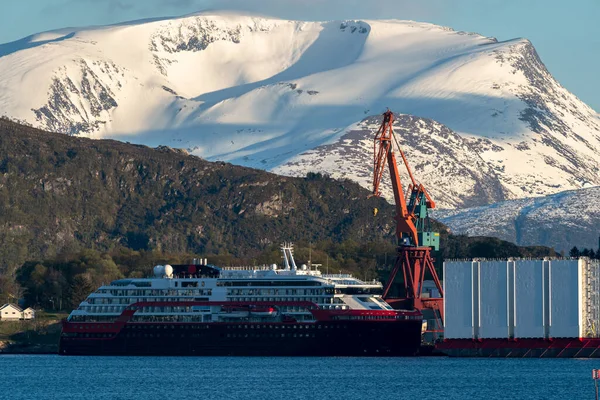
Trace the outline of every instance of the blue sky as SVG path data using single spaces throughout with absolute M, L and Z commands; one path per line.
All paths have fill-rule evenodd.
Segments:
M 449 26 L 457 30 L 471 31 L 505 40 L 520 37 L 528 38 L 532 42 L 551 73 L 568 89 L 596 110 L 600 112 L 600 0 L 376 0 L 0 0 L 0 43 L 13 41 L 33 33 L 64 27 L 100 25 L 145 18 L 184 15 L 206 9 L 237 9 L 285 18 L 315 20 L 344 19 L 373 19 L 384 18 L 411 19 Z

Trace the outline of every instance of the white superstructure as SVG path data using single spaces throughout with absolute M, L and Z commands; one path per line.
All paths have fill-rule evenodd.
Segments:
M 134 321 L 227 322 L 234 321 L 238 318 L 280 318 L 284 316 L 301 321 L 314 320 L 313 314 L 309 311 L 310 307 L 325 310 L 393 310 L 381 297 L 382 284 L 376 281 L 366 282 L 347 274 L 334 274 L 324 275 L 317 269 L 303 265 L 299 267 L 295 264 L 291 243 L 281 247 L 285 258 L 282 267 L 277 266 L 218 268 L 207 264 L 183 266 L 159 265 L 154 268 L 154 278 L 143 278 L 121 279 L 102 286 L 87 297 L 69 317 L 69 321 L 111 322 L 132 304 L 143 303 L 135 314 Z M 194 305 L 184 305 L 194 301 Z

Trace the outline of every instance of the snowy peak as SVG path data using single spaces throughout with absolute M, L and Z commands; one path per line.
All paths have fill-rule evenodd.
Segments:
M 468 205 L 493 203 L 505 199 L 506 194 L 499 177 L 491 167 L 479 156 L 475 146 L 471 146 L 471 141 L 462 137 L 447 127 L 432 120 L 408 115 L 395 115 L 394 130 L 400 146 L 409 160 L 410 165 L 417 180 L 426 184 L 438 207 L 447 208 L 463 207 Z M 331 176 L 340 179 L 349 178 L 358 181 L 363 187 L 370 187 L 372 180 L 373 147 L 375 134 L 381 123 L 381 116 L 372 116 L 347 129 L 347 133 L 334 143 L 321 146 L 303 153 L 290 162 L 273 171 L 279 173 L 301 176 L 310 171 L 330 171 Z M 385 172 L 382 183 L 383 195 L 391 200 L 393 196 L 387 172 Z M 399 164 L 403 182 L 409 182 L 409 177 L 403 165 Z M 401 160 L 399 152 L 396 159 Z M 466 192 L 462 188 L 471 188 Z M 393 149 L 398 150 L 396 144 Z
M 157 52 L 177 53 L 188 51 L 196 52 L 206 50 L 211 43 L 220 42 L 227 42 L 237 44 L 247 40 L 261 40 L 251 36 L 265 34 L 262 39 L 268 42 L 269 38 L 268 34 L 275 31 L 292 29 L 295 33 L 310 29 L 316 26 L 324 29 L 326 25 L 339 26 L 340 31 L 351 33 L 366 34 L 369 30 L 368 24 L 358 21 L 351 21 L 331 22 L 326 24 L 295 21 L 289 21 L 237 16 L 227 18 L 211 16 L 197 16 L 171 21 L 159 27 L 151 36 L 150 50 Z
M 176 90 L 191 100 L 200 101 L 205 110 L 221 101 L 236 97 L 265 85 L 296 79 L 352 63 L 362 47 L 370 29 L 367 23 L 356 21 L 348 21 L 324 23 L 272 20 L 244 17 L 230 17 L 224 20 L 204 16 L 172 21 L 152 33 L 150 49 L 158 69 L 174 85 Z M 328 52 L 330 57 L 321 57 Z
M 370 137 L 377 126 L 377 118 L 387 107 L 402 114 L 397 122 L 402 144 L 420 178 L 443 207 L 465 207 L 510 199 L 544 195 L 600 183 L 600 116 L 553 80 L 529 41 L 520 39 L 499 43 L 494 39 L 413 21 L 346 21 L 318 22 L 290 21 L 220 13 L 85 29 L 49 32 L 0 46 L 0 107 L 6 115 L 46 129 L 96 138 L 112 138 L 136 143 L 184 148 L 198 156 L 295 175 L 320 171 L 370 184 Z

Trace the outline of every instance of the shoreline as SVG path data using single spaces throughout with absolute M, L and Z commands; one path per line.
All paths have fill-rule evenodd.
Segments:
M 29 343 L 7 342 L 3 342 L 0 348 L 0 355 L 29 354 L 58 354 L 58 344 L 45 344 Z

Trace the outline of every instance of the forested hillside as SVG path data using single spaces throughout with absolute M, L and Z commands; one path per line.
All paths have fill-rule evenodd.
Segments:
M 171 148 L 151 148 L 107 140 L 98 141 L 45 132 L 0 119 L 0 259 L 3 267 L 18 266 L 28 259 L 52 256 L 57 253 L 87 248 L 103 251 L 122 246 L 136 250 L 155 249 L 170 252 L 191 252 L 199 254 L 231 253 L 236 256 L 254 256 L 271 244 L 286 240 L 369 240 L 385 238 L 391 233 L 392 209 L 382 198 L 367 199 L 368 192 L 350 181 L 336 181 L 317 174 L 309 174 L 309 178 L 291 178 L 219 162 L 212 163 Z M 373 217 L 373 207 L 380 209 L 377 217 Z

